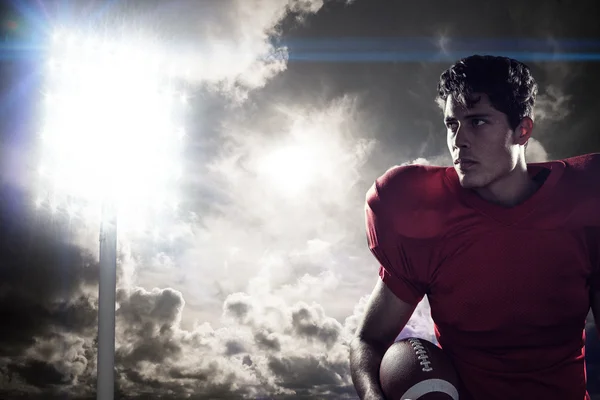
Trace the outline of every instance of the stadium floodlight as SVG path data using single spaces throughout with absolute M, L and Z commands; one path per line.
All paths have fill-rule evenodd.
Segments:
M 44 87 L 40 118 L 40 174 L 45 193 L 35 201 L 37 206 L 47 205 L 55 212 L 59 207 L 72 217 L 87 218 L 86 209 L 97 216 L 101 208 L 98 332 L 97 399 L 108 400 L 114 397 L 115 315 L 117 246 L 117 220 L 120 232 L 162 209 L 176 206 L 177 181 L 182 175 L 181 159 L 185 133 L 183 123 L 188 96 L 171 72 L 171 66 L 157 48 L 145 47 L 142 42 L 128 43 L 97 38 L 79 33 L 62 31 L 52 35 L 45 71 Z

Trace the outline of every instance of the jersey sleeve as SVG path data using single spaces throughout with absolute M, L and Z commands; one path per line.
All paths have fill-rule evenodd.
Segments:
M 395 221 L 402 217 L 391 205 L 389 200 L 382 197 L 376 180 L 367 193 L 365 205 L 367 240 L 370 251 L 379 262 L 379 277 L 398 298 L 412 305 L 418 304 L 423 298 L 427 291 L 427 280 L 426 275 L 427 265 L 423 265 L 424 260 L 421 256 L 423 249 L 417 245 L 415 240 L 399 234 L 395 228 Z

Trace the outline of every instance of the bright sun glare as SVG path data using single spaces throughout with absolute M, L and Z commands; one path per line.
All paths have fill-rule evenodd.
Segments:
M 274 151 L 266 156 L 261 166 L 262 172 L 269 176 L 273 185 L 280 191 L 287 195 L 294 195 L 306 189 L 306 186 L 311 183 L 318 171 L 316 166 L 317 162 L 314 151 L 308 146 L 304 146 L 296 144 L 281 148 Z
M 335 139 L 333 134 L 329 135 L 325 134 L 332 126 L 324 125 L 322 121 L 300 118 L 295 122 L 283 143 L 279 143 L 262 152 L 257 165 L 258 171 L 266 180 L 265 184 L 275 192 L 286 197 L 302 199 L 316 188 L 322 188 L 325 182 L 330 182 L 342 157 L 340 153 L 343 150 Z

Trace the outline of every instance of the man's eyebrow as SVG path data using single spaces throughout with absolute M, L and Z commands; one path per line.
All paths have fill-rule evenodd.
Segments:
M 490 118 L 491 116 L 491 114 L 481 113 L 478 113 L 474 114 L 467 114 L 461 117 L 464 119 L 481 118 Z M 448 116 L 445 118 L 445 122 L 449 122 L 456 121 L 456 118 L 452 116 Z

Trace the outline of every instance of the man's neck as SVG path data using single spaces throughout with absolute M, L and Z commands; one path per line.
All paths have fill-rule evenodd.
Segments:
M 484 199 L 492 203 L 508 208 L 513 207 L 523 202 L 533 195 L 538 190 L 542 183 L 539 183 L 530 177 L 525 163 L 520 163 L 512 172 L 501 179 L 483 188 L 475 189 L 478 195 Z

